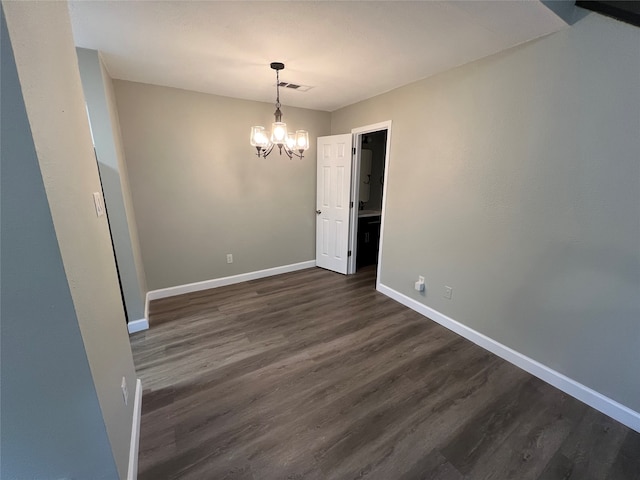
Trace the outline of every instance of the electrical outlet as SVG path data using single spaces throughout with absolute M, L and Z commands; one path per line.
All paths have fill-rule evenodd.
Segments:
M 126 380 L 126 379 L 123 375 L 122 379 L 121 388 L 125 405 L 128 405 L 128 390 Z
M 227 254 L 226 259 L 227 259 L 227 263 L 229 264 L 233 263 L 233 255 L 231 254 Z
M 448 299 L 452 299 L 452 287 L 446 286 L 444 288 L 444 298 Z
M 420 292 L 424 292 L 426 288 L 425 284 L 425 280 L 423 276 L 419 276 L 417 281 L 414 286 L 415 290 Z

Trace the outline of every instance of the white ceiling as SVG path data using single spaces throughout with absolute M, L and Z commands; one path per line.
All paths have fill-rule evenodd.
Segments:
M 553 32 L 567 25 L 538 0 L 502 1 L 285 1 L 166 1 L 70 1 L 70 12 L 77 46 L 101 51 L 108 70 L 114 78 L 174 87 L 232 97 L 269 102 L 275 101 L 275 72 L 268 67 L 271 61 L 281 61 L 287 66 L 281 74 L 281 81 L 313 86 L 307 93 L 286 89 L 281 92 L 282 104 L 331 111 Z

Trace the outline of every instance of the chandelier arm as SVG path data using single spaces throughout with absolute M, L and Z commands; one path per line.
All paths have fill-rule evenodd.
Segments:
M 284 148 L 284 150 L 285 154 L 291 158 L 287 147 L 286 144 L 279 143 L 275 145 L 277 145 L 279 149 L 279 153 L 281 156 Z
M 285 151 L 291 160 L 293 156 L 294 156 L 300 159 L 304 158 L 303 154 L 304 150 L 298 150 L 298 151 L 291 149 L 285 145 L 284 147 Z
M 274 145 L 275 144 L 271 144 L 267 150 L 265 158 L 273 151 Z
M 262 153 L 262 157 L 266 159 L 266 158 L 271 152 L 273 150 L 274 144 L 271 144 L 267 149 L 263 149 Z
M 290 159 L 292 159 L 292 156 L 293 152 L 285 145 L 283 145 L 283 146 L 285 153 L 289 158 Z

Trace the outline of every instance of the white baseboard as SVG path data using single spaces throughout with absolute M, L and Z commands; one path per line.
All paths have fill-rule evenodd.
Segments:
M 262 278 L 281 274 L 314 267 L 317 265 L 314 259 L 309 261 L 277 267 L 225 277 L 198 282 L 149 291 L 146 297 L 146 311 L 148 311 L 148 305 L 150 301 L 158 299 L 220 287 L 239 283 Z
M 127 326 L 129 334 L 130 334 L 144 330 L 148 329 L 149 328 L 149 324 L 147 318 L 143 318 L 143 319 L 136 320 L 128 322 Z
M 380 292 L 465 338 L 557 388 L 640 433 L 640 413 L 633 410 L 570 378 L 500 343 L 405 295 L 379 282 L 376 289 Z
M 129 460 L 127 480 L 137 480 L 139 444 L 142 397 L 142 387 L 141 380 L 137 378 L 134 401 L 133 412 Z

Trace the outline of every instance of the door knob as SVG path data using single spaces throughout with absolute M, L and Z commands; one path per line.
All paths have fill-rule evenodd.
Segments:
M 319 215 L 322 213 L 320 210 L 316 210 L 316 214 Z

